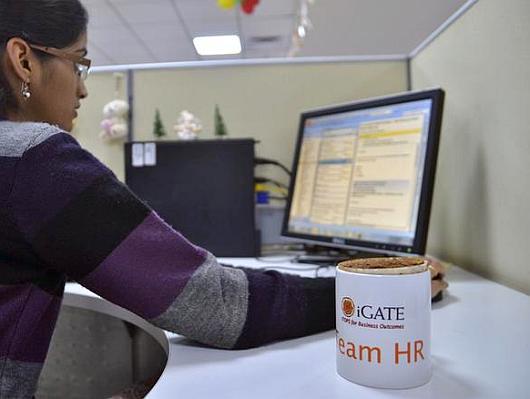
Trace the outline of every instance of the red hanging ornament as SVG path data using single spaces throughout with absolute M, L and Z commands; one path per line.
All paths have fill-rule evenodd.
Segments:
M 254 3 L 253 5 L 252 0 L 243 0 L 241 3 L 241 9 L 247 14 L 251 14 L 254 8 Z
M 243 11 L 247 14 L 251 14 L 254 10 L 254 9 L 259 2 L 259 0 L 242 0 L 241 3 L 241 7 Z

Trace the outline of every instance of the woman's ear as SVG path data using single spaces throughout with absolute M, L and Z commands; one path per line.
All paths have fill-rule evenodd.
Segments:
M 9 40 L 6 45 L 6 60 L 7 66 L 16 76 L 20 80 L 24 82 L 29 82 L 32 74 L 32 69 L 35 64 L 35 58 L 28 44 L 22 39 L 15 37 Z

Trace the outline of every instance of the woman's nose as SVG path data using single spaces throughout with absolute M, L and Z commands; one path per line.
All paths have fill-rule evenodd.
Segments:
M 80 79 L 79 82 L 79 90 L 78 94 L 79 98 L 83 99 L 87 97 L 88 96 L 88 92 L 86 88 L 84 80 Z

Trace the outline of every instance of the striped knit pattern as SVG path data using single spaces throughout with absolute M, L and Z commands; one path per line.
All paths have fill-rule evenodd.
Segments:
M 0 398 L 24 398 L 33 396 L 59 311 L 66 275 L 106 299 L 132 311 L 156 325 L 212 346 L 224 348 L 248 348 L 279 339 L 299 336 L 334 328 L 334 281 L 330 279 L 305 279 L 273 272 L 264 272 L 221 267 L 213 255 L 189 242 L 119 182 L 111 172 L 90 154 L 82 149 L 70 135 L 51 125 L 1 121 L 0 130 Z

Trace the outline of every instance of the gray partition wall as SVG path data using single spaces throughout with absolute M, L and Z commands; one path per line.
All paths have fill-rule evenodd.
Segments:
M 480 0 L 461 17 L 411 60 L 412 89 L 441 86 L 446 90 L 446 100 L 435 191 L 434 195 L 428 251 L 485 276 L 530 294 L 530 190 L 530 23 L 530 2 L 526 0 Z

